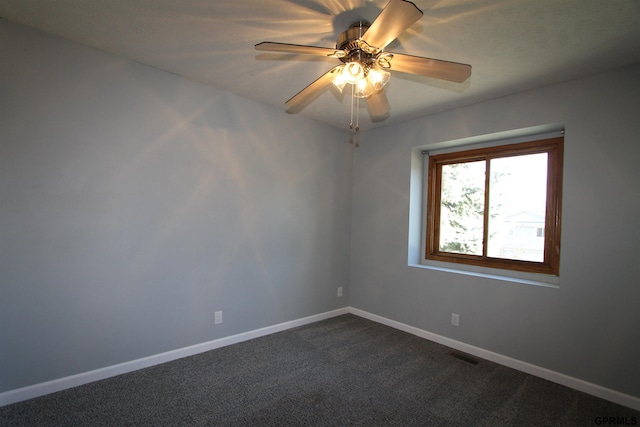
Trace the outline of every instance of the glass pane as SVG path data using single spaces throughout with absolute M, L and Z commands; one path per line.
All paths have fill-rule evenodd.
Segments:
M 547 153 L 538 153 L 490 160 L 490 186 L 488 244 L 488 256 L 500 258 L 540 262 L 544 262 L 544 237 L 546 202 L 547 168 Z
M 485 160 L 447 165 L 442 165 L 442 187 L 440 213 L 440 226 L 439 251 L 477 255 L 482 255 L 482 241 L 483 237 L 484 215 Z

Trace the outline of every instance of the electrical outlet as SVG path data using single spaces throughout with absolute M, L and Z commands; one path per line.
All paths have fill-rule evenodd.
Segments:
M 223 321 L 223 316 L 222 318 L 223 312 L 221 311 L 216 311 L 214 315 L 214 323 L 217 324 L 221 324 Z
M 459 314 L 453 313 L 451 315 L 451 324 L 454 326 L 459 326 Z
M 338 287 L 337 291 L 337 295 L 338 297 L 342 297 L 343 292 L 343 288 L 342 287 Z

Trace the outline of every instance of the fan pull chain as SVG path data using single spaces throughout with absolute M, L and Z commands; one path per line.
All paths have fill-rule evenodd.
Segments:
M 350 114 L 350 129 L 352 129 L 354 128 L 353 123 L 353 117 L 354 103 L 355 87 L 352 85 L 351 107 Z
M 357 148 L 359 147 L 358 133 L 352 133 L 349 140 L 349 143 L 353 145 Z
M 355 96 L 355 85 L 352 85 L 351 108 L 350 129 L 354 130 L 355 132 L 359 132 L 359 109 L 360 99 Z M 354 119 L 354 99 L 355 101 L 355 114 L 356 118 L 355 127 L 354 126 L 353 117 Z
M 359 132 L 359 116 L 360 102 L 360 98 L 356 98 L 356 124 L 355 131 L 356 133 Z

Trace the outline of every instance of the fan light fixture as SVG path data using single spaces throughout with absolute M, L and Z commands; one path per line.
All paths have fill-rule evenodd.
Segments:
M 255 45 L 256 50 L 314 55 L 338 59 L 343 63 L 333 67 L 284 103 L 290 107 L 288 112 L 300 111 L 306 104 L 311 101 L 328 85 L 333 84 L 341 93 L 348 82 L 351 86 L 352 98 L 350 128 L 358 131 L 358 114 L 360 99 L 365 99 L 372 118 L 383 119 L 389 114 L 390 107 L 384 89 L 390 78 L 390 71 L 412 74 L 454 82 L 461 83 L 471 76 L 471 65 L 435 59 L 382 51 L 396 38 L 422 17 L 423 13 L 415 4 L 408 0 L 390 0 L 372 23 L 358 22 L 339 35 L 335 49 L 323 47 L 274 42 L 263 42 Z
M 343 67 L 342 73 L 346 82 L 351 84 L 355 84 L 364 78 L 365 74 L 363 66 L 358 62 L 350 62 Z
M 388 82 L 390 78 L 390 73 L 381 68 L 377 67 L 370 69 L 367 78 L 372 85 L 375 90 L 381 90 Z
M 356 97 L 361 98 L 365 98 L 375 92 L 382 90 L 388 82 L 390 78 L 390 73 L 378 66 L 374 66 L 366 69 L 358 62 L 351 62 L 343 66 L 336 72 L 332 82 L 335 87 L 342 93 L 343 90 L 347 83 L 356 86 Z
M 357 22 L 339 36 L 336 48 L 340 51 L 349 53 L 339 58 L 345 64 L 338 67 L 332 74 L 332 84 L 342 93 L 346 84 L 352 85 L 351 119 L 350 128 L 359 131 L 358 119 L 359 99 L 367 98 L 383 89 L 390 79 L 390 73 L 383 68 L 390 68 L 390 60 L 394 55 L 382 52 L 378 49 L 371 47 L 361 38 L 371 24 L 364 22 Z M 354 125 L 354 109 L 356 121 Z

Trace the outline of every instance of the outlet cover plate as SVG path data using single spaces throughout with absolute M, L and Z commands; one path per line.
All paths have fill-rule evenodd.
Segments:
M 451 315 L 451 324 L 454 326 L 459 326 L 459 314 L 453 313 Z

